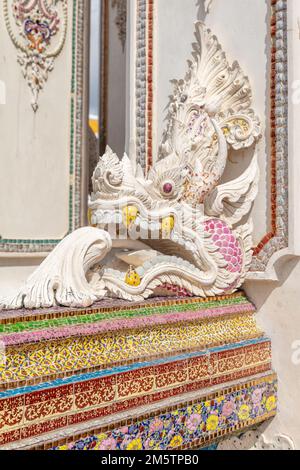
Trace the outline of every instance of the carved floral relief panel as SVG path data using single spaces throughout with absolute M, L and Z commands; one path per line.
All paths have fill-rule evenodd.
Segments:
M 21 67 L 24 77 L 27 82 L 32 94 L 32 107 L 35 113 L 38 109 L 39 94 L 47 82 L 49 73 L 54 69 L 55 63 L 55 59 L 63 49 L 66 38 L 67 30 L 67 23 L 68 5 L 66 0 L 12 0 L 14 1 L 3 0 L 3 4 L 4 16 L 7 30 L 13 43 L 17 50 L 18 61 Z

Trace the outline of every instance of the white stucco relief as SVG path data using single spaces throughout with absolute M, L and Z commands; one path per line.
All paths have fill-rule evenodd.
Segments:
M 228 159 L 228 149 L 240 150 L 254 145 L 261 137 L 260 122 L 251 106 L 252 97 L 250 83 L 237 62 L 230 65 L 217 39 L 203 23 L 199 22 L 196 26 L 193 54 L 186 77 L 176 83 L 169 110 L 168 121 L 156 163 L 146 178 L 141 168 L 125 155 L 121 161 L 109 147 L 100 159 L 93 176 L 93 188 L 89 207 L 93 228 L 82 229 L 66 238 L 45 261 L 15 297 L 1 302 L 5 308 L 34 307 L 57 305 L 86 306 L 106 296 L 132 300 L 140 300 L 155 295 L 196 295 L 205 297 L 234 292 L 243 284 L 251 263 L 252 253 L 252 223 L 247 217 L 257 194 L 259 173 L 256 155 L 241 176 L 222 185 L 221 180 Z M 138 240 L 137 249 L 131 250 L 131 242 Z

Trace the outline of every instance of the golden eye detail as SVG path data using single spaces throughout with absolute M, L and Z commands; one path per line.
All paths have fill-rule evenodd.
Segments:
M 175 220 L 173 216 L 169 216 L 164 218 L 163 217 L 161 225 L 162 235 L 163 238 L 168 238 L 171 234 L 174 228 L 175 224 Z
M 139 213 L 138 209 L 134 206 L 128 206 L 124 208 L 122 212 L 123 218 L 123 224 L 128 228 L 134 223 L 137 218 Z

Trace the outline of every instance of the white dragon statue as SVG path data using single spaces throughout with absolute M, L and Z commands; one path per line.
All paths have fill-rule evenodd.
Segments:
M 248 79 L 237 62 L 230 66 L 218 40 L 204 24 L 199 22 L 196 26 L 196 41 L 193 47 L 193 55 L 186 78 L 175 83 L 175 92 L 170 104 L 167 129 L 164 134 L 157 161 L 148 175 L 125 154 L 121 161 L 109 147 L 95 169 L 89 207 L 91 226 L 77 230 L 64 239 L 33 274 L 15 296 L 2 302 L 2 308 L 38 308 L 59 305 L 77 307 L 88 306 L 105 297 L 115 297 L 132 301 L 144 299 L 154 295 L 212 296 L 235 292 L 242 284 L 252 260 L 252 223 L 246 220 L 258 191 L 259 169 L 256 155 L 243 175 L 225 184 L 222 180 L 228 158 L 228 151 L 254 147 L 261 135 L 259 120 L 251 108 L 251 91 Z

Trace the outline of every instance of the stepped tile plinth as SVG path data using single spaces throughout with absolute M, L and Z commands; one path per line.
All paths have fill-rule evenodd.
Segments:
M 0 336 L 2 356 L 0 367 L 0 448 L 89 448 L 102 449 L 111 446 L 120 449 L 137 446 L 142 448 L 181 449 L 201 447 L 225 435 L 257 424 L 274 416 L 276 409 L 276 378 L 271 367 L 271 343 L 257 326 L 255 320 L 255 309 L 243 293 L 211 299 L 189 298 L 162 298 L 136 303 L 117 301 L 101 302 L 88 309 L 56 308 L 32 311 L 27 310 L 3 312 L 0 316 Z M 162 433 L 161 439 L 157 439 L 156 432 Z M 155 426 L 159 424 L 160 429 L 154 432 Z

